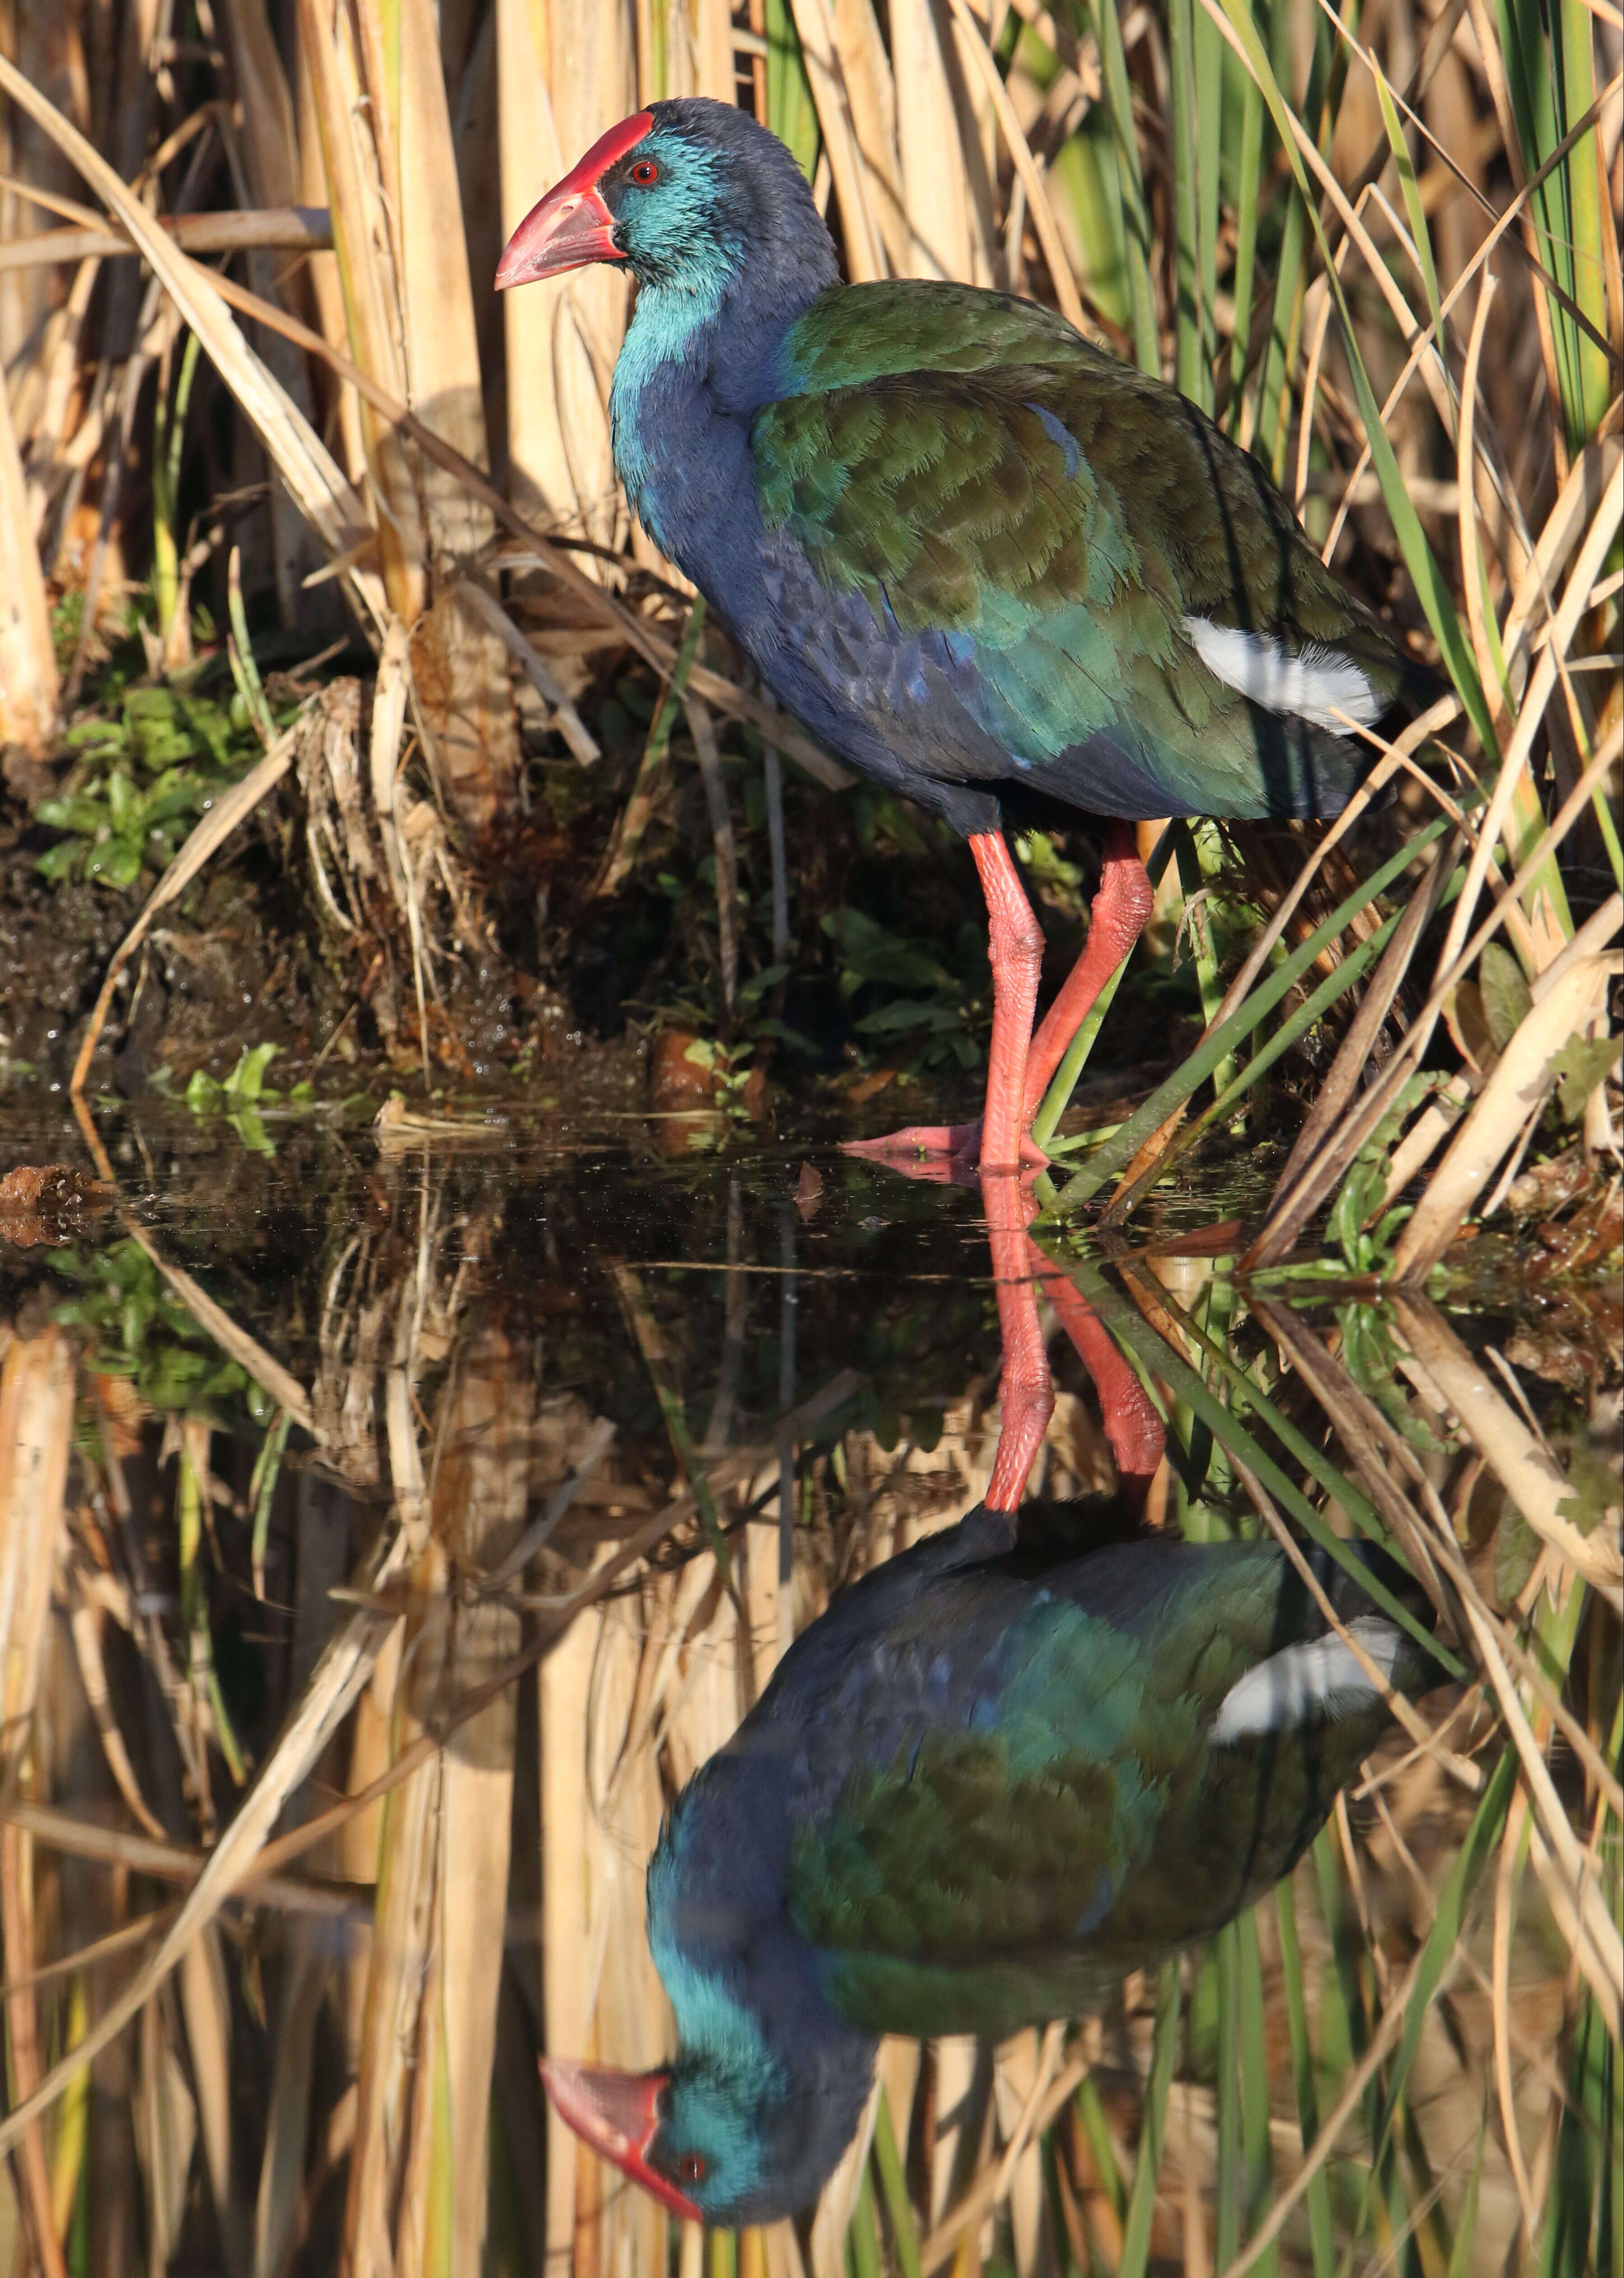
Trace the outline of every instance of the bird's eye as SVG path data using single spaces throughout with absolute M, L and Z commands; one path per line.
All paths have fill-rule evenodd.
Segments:
M 703 2182 L 707 2171 L 707 2164 L 703 2155 L 694 2151 L 681 2156 L 678 2164 L 679 2177 L 684 2183 L 694 2184 Z
M 629 180 L 635 184 L 643 187 L 650 186 L 660 179 L 660 167 L 653 160 L 645 158 L 634 164 L 629 170 Z

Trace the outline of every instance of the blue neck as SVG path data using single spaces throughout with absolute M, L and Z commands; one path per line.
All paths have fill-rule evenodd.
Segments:
M 822 244 L 786 245 L 751 253 L 749 268 L 686 272 L 680 279 L 654 279 L 643 283 L 613 377 L 611 411 L 614 464 L 632 506 L 661 548 L 700 584 L 711 547 L 746 506 L 749 421 L 756 409 L 781 392 L 776 366 L 788 327 L 839 279 L 827 234 Z

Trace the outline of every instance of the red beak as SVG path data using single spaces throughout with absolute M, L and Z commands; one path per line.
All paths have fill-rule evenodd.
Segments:
M 596 187 L 606 172 L 649 132 L 654 123 L 652 113 L 640 111 L 607 131 L 530 211 L 512 235 L 501 256 L 494 279 L 497 290 L 558 275 L 597 261 L 621 261 L 626 257 L 612 241 L 614 219 Z
M 699 2223 L 705 2219 L 697 2206 L 647 2163 L 646 2152 L 660 2127 L 659 2098 L 670 2076 L 663 2071 L 633 2074 L 568 2060 L 543 2058 L 539 2066 L 545 2086 L 560 2117 L 584 2142 L 682 2219 Z

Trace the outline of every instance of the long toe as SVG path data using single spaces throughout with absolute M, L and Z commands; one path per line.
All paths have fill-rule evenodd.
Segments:
M 973 1165 L 979 1155 L 981 1127 L 979 1120 L 953 1126 L 914 1126 L 875 1138 L 845 1143 L 843 1151 L 855 1156 L 888 1162 L 919 1157 L 963 1158 Z
M 912 1127 L 873 1139 L 845 1143 L 842 1152 L 882 1163 L 905 1176 L 934 1183 L 965 1183 L 980 1169 L 981 1124 L 979 1120 L 953 1126 Z M 1019 1165 L 985 1166 L 1028 1172 L 1047 1168 L 1050 1158 L 1025 1134 L 1021 1141 Z

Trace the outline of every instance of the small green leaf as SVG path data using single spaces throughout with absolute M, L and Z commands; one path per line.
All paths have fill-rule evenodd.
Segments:
M 184 1097 L 187 1106 L 195 1115 L 202 1115 L 215 1111 L 221 1105 L 224 1097 L 224 1088 L 203 1070 L 200 1068 L 194 1072 L 187 1085 Z
M 81 862 L 85 851 L 82 842 L 73 838 L 65 838 L 36 858 L 35 868 L 42 875 L 53 882 L 73 875 Z
M 280 1049 L 275 1043 L 262 1043 L 243 1051 L 236 1066 L 223 1086 L 226 1097 L 250 1105 L 260 1098 L 266 1068 Z
M 1620 1047 L 1617 1037 L 1590 1039 L 1572 1037 L 1549 1064 L 1556 1081 L 1559 1103 L 1564 1120 L 1570 1123 L 1577 1121 L 1591 1095 L 1618 1059 Z
M 116 889 L 123 889 L 132 885 L 139 875 L 141 865 L 141 846 L 124 837 L 117 837 L 93 850 L 86 858 L 85 876 L 94 877 Z
M 1503 1051 L 1533 1003 L 1529 984 L 1514 956 L 1499 943 L 1491 942 L 1484 948 L 1479 967 L 1479 987 L 1485 1023 L 1497 1051 Z
M 248 1105 L 231 1114 L 228 1119 L 240 1139 L 248 1150 L 265 1157 L 274 1157 L 276 1149 L 266 1130 L 263 1120 L 256 1108 Z
M 1624 1499 L 1617 1462 L 1604 1449 L 1582 1441 L 1567 1452 L 1567 1468 L 1574 1493 L 1558 1502 L 1558 1514 L 1574 1525 L 1582 1534 L 1589 1536 Z
M 126 731 L 118 722 L 105 719 L 91 719 L 78 723 L 66 731 L 64 741 L 68 748 L 78 750 L 122 746 L 126 741 Z
M 121 768 L 116 768 L 108 776 L 106 785 L 110 817 L 114 830 L 121 834 L 126 831 L 136 814 L 137 796 L 130 776 Z
M 1541 1542 L 1516 1505 L 1508 1500 L 1495 1534 L 1493 1571 L 1496 1594 L 1502 1609 L 1513 1604 L 1529 1579 L 1541 1549 Z

